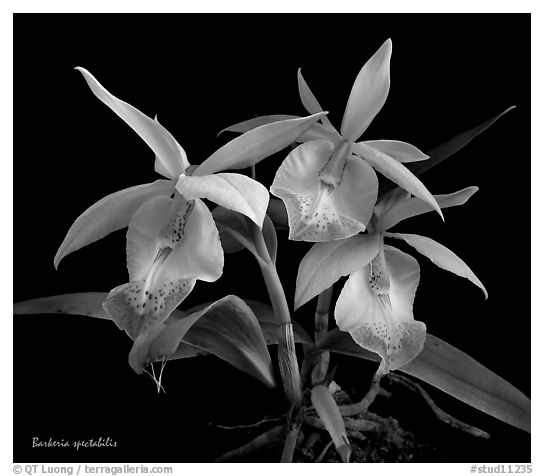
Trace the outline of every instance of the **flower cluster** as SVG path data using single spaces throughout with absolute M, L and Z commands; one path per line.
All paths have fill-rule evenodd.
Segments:
M 339 131 L 332 125 L 299 70 L 298 87 L 302 102 L 310 117 L 266 116 L 232 126 L 227 129 L 245 133 L 225 145 L 198 166 L 190 166 L 183 148 L 160 123 L 112 95 L 85 69 L 79 68 L 93 93 L 131 127 L 155 153 L 155 170 L 165 178 L 109 195 L 85 211 L 71 227 L 55 258 L 56 265 L 68 254 L 121 228 L 128 226 L 126 250 L 129 282 L 112 290 L 104 304 L 107 314 L 135 340 L 146 336 L 161 324 L 192 290 L 197 280 L 212 282 L 222 275 L 224 257 L 216 225 L 202 198 L 244 215 L 261 228 L 269 201 L 269 192 L 263 185 L 244 175 L 224 170 L 246 168 L 296 142 L 301 143 L 289 153 L 277 171 L 269 191 L 284 202 L 287 211 L 290 239 L 316 243 L 301 265 L 330 249 L 330 242 L 354 242 L 357 268 L 330 274 L 331 284 L 344 275 L 350 274 L 336 303 L 335 316 L 339 329 L 349 332 L 359 345 L 380 355 L 382 372 L 401 367 L 415 357 L 423 347 L 426 329 L 422 322 L 414 320 L 412 307 L 420 276 L 419 265 L 414 258 L 384 243 L 384 238 L 402 239 L 440 267 L 467 278 L 487 292 L 467 265 L 450 250 L 428 238 L 417 235 L 390 233 L 389 229 L 407 218 L 434 210 L 442 216 L 442 208 L 464 204 L 477 189 L 472 187 L 447 195 L 433 195 L 404 164 L 430 158 L 415 146 L 398 140 L 359 140 L 383 106 L 389 93 L 392 44 L 388 39 L 359 71 L 350 94 Z M 378 179 L 376 171 L 399 187 L 378 200 Z

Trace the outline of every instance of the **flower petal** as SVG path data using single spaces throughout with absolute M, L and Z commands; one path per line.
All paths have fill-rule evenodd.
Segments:
M 176 177 L 185 170 L 186 157 L 183 151 L 169 132 L 164 127 L 129 104 L 119 99 L 112 95 L 96 80 L 92 74 L 85 69 L 77 66 L 76 69 L 82 73 L 87 83 L 94 94 L 98 98 L 118 115 L 122 119 L 141 137 L 160 159 L 164 168 L 168 171 L 169 177 Z
M 363 141 L 363 143 L 389 156 L 402 163 L 420 161 L 428 159 L 429 157 L 416 147 L 408 143 L 400 141 L 390 140 L 376 140 L 372 141 Z
M 65 256 L 87 245 L 104 237 L 110 233 L 127 226 L 134 212 L 146 201 L 155 196 L 162 195 L 170 195 L 175 191 L 173 182 L 169 180 L 158 180 L 153 183 L 135 186 L 109 195 L 97 202 L 89 208 L 80 216 L 76 220 L 69 230 L 54 259 L 55 268 Z
M 268 115 L 255 117 L 248 120 L 237 123 L 227 127 L 221 130 L 218 134 L 218 136 L 224 132 L 233 132 L 244 133 L 261 126 L 264 125 L 290 119 L 295 119 L 300 118 L 300 116 L 288 115 Z
M 181 175 L 176 186 L 177 190 L 187 199 L 206 198 L 228 209 L 244 214 L 261 228 L 267 210 L 269 199 L 268 190 L 258 182 L 246 176 L 233 173 L 219 173 L 214 175 L 200 176 L 191 176 Z
M 416 197 L 408 197 L 405 191 L 403 196 L 400 200 L 395 201 L 380 214 L 376 211 L 379 217 L 375 228 L 384 232 L 405 219 L 433 211 L 433 208 L 426 202 Z M 441 209 L 464 204 L 478 189 L 478 187 L 472 186 L 453 193 L 441 195 L 433 195 Z
M 360 71 L 353 85 L 346 107 L 342 122 L 341 129 L 342 136 L 348 140 L 355 141 L 361 136 L 373 119 L 382 108 L 388 95 L 390 84 L 390 60 L 392 48 L 392 43 L 389 38 L 367 62 Z
M 380 238 L 378 233 L 368 233 L 354 236 L 346 239 L 314 244 L 302 260 L 299 267 L 297 276 L 294 308 L 295 310 L 334 284 L 340 277 L 348 275 L 368 265 L 378 253 L 379 249 Z
M 247 168 L 265 158 L 281 150 L 294 142 L 322 117 L 327 113 L 319 113 L 308 117 L 278 121 L 255 128 L 232 140 L 215 152 L 198 167 L 193 175 L 198 176 L 209 175 L 222 170 Z
M 315 96 L 310 89 L 308 85 L 302 75 L 300 67 L 297 74 L 298 84 L 298 89 L 301 100 L 304 106 L 308 113 L 313 114 L 324 111 L 320 105 Z M 338 139 L 340 139 L 340 136 L 326 115 L 321 120 L 324 126 L 328 129 L 334 132 L 338 135 Z
M 352 338 L 362 347 L 383 357 L 380 372 L 397 369 L 412 360 L 422 349 L 424 344 L 426 328 L 425 324 L 414 320 L 412 308 L 420 276 L 419 265 L 414 258 L 394 248 L 387 247 L 384 252 L 386 272 L 389 278 L 389 306 L 381 294 L 376 293 L 370 286 L 370 266 L 367 266 L 351 275 L 341 292 L 335 307 L 335 316 L 339 329 L 350 333 Z
M 133 217 L 127 235 L 127 260 L 131 281 L 111 291 L 104 305 L 105 311 L 116 324 L 133 338 L 141 334 L 149 332 L 166 319 L 191 291 L 197 279 L 213 282 L 221 276 L 223 265 L 223 255 L 217 230 L 210 212 L 201 200 L 188 201 L 179 195 L 173 200 L 167 197 L 157 197 L 144 203 Z
M 427 189 L 419 179 L 403 165 L 389 156 L 363 143 L 358 143 L 353 145 L 353 152 L 359 155 L 378 171 L 405 190 L 411 193 L 417 197 L 429 203 L 440 215 L 444 220 L 441 210 L 432 194 Z
M 328 241 L 350 237 L 363 230 L 370 219 L 377 195 L 377 179 L 372 167 L 355 157 L 348 157 L 342 181 L 331 193 L 321 183 L 319 172 L 327 163 L 335 147 L 331 142 L 318 140 L 302 144 L 290 153 L 278 170 L 270 191 L 283 200 L 287 209 L 290 230 L 289 239 L 315 242 Z
M 428 258 L 439 267 L 469 280 L 474 284 L 482 289 L 486 299 L 488 298 L 488 294 L 484 286 L 464 261 L 454 253 L 443 245 L 427 237 L 413 234 L 393 233 L 386 233 L 384 236 L 403 240 L 416 249 L 420 253 Z
M 170 173 L 163 163 L 160 158 L 156 154 L 154 170 L 158 173 L 168 178 L 173 179 L 177 179 L 179 174 L 175 175 Z M 179 143 L 172 137 L 179 151 L 183 167 L 184 172 L 190 165 L 186 153 Z M 154 120 L 158 123 L 158 119 L 156 115 Z
M 229 126 L 221 131 L 218 135 L 226 131 L 244 133 L 263 125 L 289 119 L 297 119 L 301 116 L 285 115 L 268 115 L 254 118 Z M 322 125 L 317 122 L 301 136 L 295 142 L 306 142 L 311 140 L 322 139 L 328 140 L 334 142 L 341 140 L 341 138 L 338 132 L 327 129 Z

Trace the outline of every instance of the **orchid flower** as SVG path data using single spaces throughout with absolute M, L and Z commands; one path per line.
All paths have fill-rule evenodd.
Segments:
M 314 124 L 324 113 L 304 118 L 282 121 L 255 129 L 235 139 L 219 149 L 198 167 L 190 166 L 185 152 L 169 132 L 156 120 L 150 118 L 129 104 L 113 96 L 84 68 L 76 68 L 81 72 L 93 93 L 131 127 L 148 145 L 156 155 L 155 170 L 166 178 L 151 183 L 130 188 L 107 196 L 89 208 L 74 222 L 55 256 L 55 267 L 68 254 L 128 225 L 126 254 L 130 282 L 111 290 L 103 306 L 113 320 L 133 338 L 150 331 L 167 318 L 192 290 L 197 280 L 212 282 L 221 277 L 224 259 L 218 232 L 211 213 L 201 199 L 206 197 L 219 205 L 244 214 L 261 228 L 270 198 L 267 189 L 247 176 L 233 173 L 215 173 L 227 169 L 238 169 L 248 167 L 288 145 Z
M 335 318 L 339 328 L 350 333 L 355 342 L 365 349 L 375 352 L 382 358 L 379 373 L 397 369 L 411 360 L 422 350 L 425 341 L 426 327 L 424 323 L 414 320 L 412 307 L 420 277 L 420 269 L 417 261 L 409 255 L 384 243 L 384 237 L 402 239 L 440 267 L 468 279 L 482 289 L 487 299 L 487 292 L 482 283 L 462 260 L 446 247 L 429 238 L 417 235 L 390 233 L 389 229 L 404 219 L 431 211 L 432 207 L 427 203 L 398 189 L 376 206 L 377 217 L 374 229 L 363 243 L 369 253 L 370 261 L 361 268 L 351 273 L 340 294 L 335 307 Z M 435 196 L 437 203 L 443 208 L 464 204 L 477 191 L 477 187 L 469 187 L 451 194 Z
M 289 239 L 316 242 L 344 239 L 364 230 L 371 218 L 377 197 L 378 185 L 375 169 L 407 191 L 427 202 L 442 216 L 440 209 L 434 198 L 421 182 L 402 163 L 424 160 L 429 157 L 412 145 L 404 142 L 391 140 L 357 141 L 383 106 L 388 95 L 390 84 L 390 62 L 392 43 L 389 38 L 361 69 L 352 88 L 346 107 L 339 134 L 326 116 L 302 137 L 303 143 L 291 152 L 278 169 L 270 191 L 283 200 L 287 209 L 290 232 Z M 323 110 L 298 70 L 298 86 L 301 99 L 307 111 L 314 114 Z

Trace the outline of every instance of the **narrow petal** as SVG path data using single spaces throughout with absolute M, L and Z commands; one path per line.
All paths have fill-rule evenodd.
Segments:
M 93 205 L 80 216 L 76 220 L 69 230 L 54 259 L 55 268 L 65 256 L 87 245 L 104 237 L 110 233 L 127 226 L 134 212 L 146 201 L 153 197 L 161 195 L 170 195 L 175 191 L 173 182 L 169 180 L 159 180 L 152 183 L 133 187 L 108 195 Z
M 367 62 L 360 71 L 353 85 L 346 107 L 342 122 L 341 129 L 342 136 L 348 140 L 355 141 L 361 136 L 373 119 L 382 108 L 387 98 L 390 85 L 390 60 L 392 49 L 392 43 L 389 38 Z
M 221 131 L 218 135 L 226 131 L 244 133 L 261 126 L 289 119 L 299 119 L 301 116 L 285 115 L 268 115 L 254 118 L 229 126 Z M 328 129 L 317 122 L 295 141 L 297 142 L 308 142 L 306 141 L 321 139 L 328 140 L 335 143 L 341 140 L 341 137 L 337 131 Z
M 302 118 L 279 121 L 263 125 L 247 132 L 229 142 L 214 153 L 197 168 L 193 175 L 198 176 L 209 175 L 222 170 L 247 168 L 265 158 L 281 150 L 294 142 L 316 123 L 320 119 L 327 113 L 319 113 L 314 115 Z
M 335 318 L 340 330 L 349 332 L 354 340 L 363 348 L 376 353 L 382 357 L 381 371 L 395 370 L 412 360 L 423 349 L 426 329 L 424 323 L 414 320 L 412 308 L 420 276 L 419 265 L 415 259 L 396 249 L 388 247 L 384 252 L 385 270 L 389 279 L 389 288 L 388 299 L 371 287 L 370 265 L 352 274 L 342 290 L 335 307 Z
M 191 176 L 181 175 L 176 186 L 177 190 L 187 199 L 206 198 L 228 209 L 244 214 L 261 228 L 267 210 L 269 199 L 269 191 L 258 182 L 246 176 L 233 173 L 219 173 L 214 175 L 200 176 Z
M 353 152 L 359 155 L 367 161 L 370 165 L 399 186 L 419 198 L 429 203 L 440 215 L 443 219 L 442 213 L 435 199 L 419 179 L 403 165 L 389 156 L 363 143 L 358 143 L 353 146 Z
M 163 161 L 158 157 L 160 156 L 156 156 L 154 170 L 158 173 L 162 175 L 167 178 L 173 179 L 177 179 L 179 174 L 175 175 L 170 173 L 163 163 Z M 183 166 L 184 172 L 190 165 L 186 153 L 179 143 L 172 137 L 179 151 L 180 156 Z M 158 124 L 158 119 L 156 115 L 155 120 Z
M 289 239 L 317 242 L 348 238 L 363 230 L 370 219 L 377 195 L 377 178 L 372 168 L 356 157 L 348 157 L 342 182 L 330 192 L 323 186 L 318 173 L 327 164 L 335 146 L 327 141 L 312 141 L 301 145 L 290 153 L 278 170 L 270 191 L 283 200 L 287 209 L 290 230 Z
M 176 177 L 185 170 L 186 157 L 173 137 L 164 127 L 129 104 L 117 98 L 109 93 L 94 77 L 94 76 L 84 68 L 79 67 L 75 68 L 82 73 L 93 94 L 111 109 L 122 119 L 141 137 L 160 159 L 164 168 L 168 171 L 169 177 Z
M 301 100 L 304 106 L 308 113 L 315 114 L 323 111 L 323 109 L 310 89 L 308 85 L 302 75 L 300 67 L 297 74 L 298 84 L 298 89 Z M 337 133 L 338 134 L 336 130 L 326 115 L 322 119 L 323 126 L 328 129 Z
M 248 120 L 237 123 L 227 127 L 223 129 L 219 132 L 218 136 L 224 132 L 231 132 L 244 133 L 263 125 L 269 124 L 285 120 L 294 119 L 300 118 L 300 116 L 288 115 L 268 115 L 255 117 Z
M 462 277 L 466 278 L 481 289 L 487 300 L 488 294 L 482 283 L 463 260 L 450 250 L 441 244 L 427 237 L 413 234 L 387 233 L 384 236 L 403 240 L 416 249 L 420 253 L 428 258 L 439 267 Z
M 406 142 L 391 140 L 375 140 L 373 141 L 363 141 L 363 143 L 393 158 L 399 162 L 404 163 L 426 160 L 430 157 L 414 146 Z
M 150 332 L 166 319 L 191 291 L 197 279 L 213 282 L 221 276 L 223 265 L 223 255 L 217 230 L 210 212 L 200 200 L 188 201 L 177 194 L 175 199 L 164 197 L 157 197 L 143 204 L 134 216 L 127 234 L 127 260 L 131 281 L 111 291 L 104 305 L 105 311 L 116 324 L 134 338 L 141 334 Z
M 383 231 L 387 230 L 405 219 L 433 211 L 433 208 L 426 202 L 416 197 L 410 197 L 405 191 L 403 195 L 400 199 L 393 202 L 380 213 L 376 210 L 379 218 L 376 224 L 377 229 Z M 478 190 L 478 187 L 472 186 L 450 194 L 438 195 L 433 195 L 441 209 L 461 205 L 467 202 L 470 197 Z

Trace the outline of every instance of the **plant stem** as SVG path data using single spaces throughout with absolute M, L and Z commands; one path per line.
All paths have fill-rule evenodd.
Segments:
M 319 294 L 316 308 L 315 319 L 315 326 L 314 335 L 316 344 L 321 338 L 323 338 L 328 330 L 329 312 L 332 298 L 333 286 L 331 286 Z M 326 377 L 329 365 L 330 355 L 328 351 L 322 351 L 317 359 L 315 366 L 312 371 L 312 384 L 315 385 L 322 383 Z
M 282 452 L 281 461 L 283 463 L 292 463 L 294 453 L 299 435 L 301 424 L 300 414 L 298 412 L 294 412 L 298 414 L 298 417 L 294 417 L 296 421 L 293 420 L 293 416 L 289 415 L 287 426 L 288 430 L 286 438 Z
M 302 389 L 298 363 L 295 350 L 295 345 L 294 334 L 289 309 L 283 288 L 275 266 L 269 254 L 261 230 L 251 223 L 250 226 L 253 226 L 255 243 L 258 252 L 264 262 L 258 261 L 260 266 L 269 295 L 277 322 L 278 352 L 279 367 L 285 394 L 291 405 L 297 409 L 301 407 L 302 403 Z

